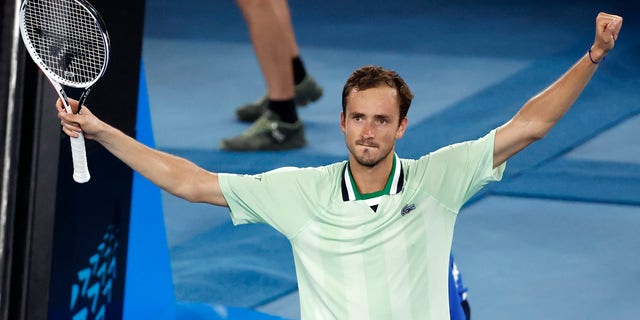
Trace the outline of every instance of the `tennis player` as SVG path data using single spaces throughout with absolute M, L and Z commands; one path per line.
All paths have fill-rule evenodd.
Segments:
M 293 250 L 303 319 L 449 319 L 447 276 L 454 225 L 458 213 L 463 204 L 487 183 L 501 179 L 507 159 L 546 134 L 567 111 L 578 97 L 607 53 L 613 48 L 622 24 L 621 17 L 600 12 L 596 19 L 596 37 L 590 49 L 563 75 L 546 89 L 526 102 L 510 121 L 477 139 L 448 146 L 415 160 L 400 158 L 395 152 L 395 142 L 404 136 L 407 125 L 407 114 L 413 95 L 404 80 L 393 71 L 374 66 L 363 67 L 353 72 L 343 88 L 340 124 L 349 153 L 348 161 L 312 168 L 283 168 L 255 175 L 245 175 L 209 172 L 184 159 L 148 148 L 97 118 L 86 107 L 82 115 L 65 113 L 59 101 L 57 107 L 64 132 L 73 137 L 83 130 L 87 138 L 96 140 L 116 156 L 166 191 L 190 201 L 229 207 L 234 224 L 267 223 L 290 239 Z

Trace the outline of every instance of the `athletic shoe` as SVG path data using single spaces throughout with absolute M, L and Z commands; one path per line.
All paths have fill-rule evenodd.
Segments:
M 268 110 L 267 110 L 246 131 L 235 137 L 222 140 L 220 145 L 222 149 L 230 151 L 278 150 L 283 150 L 300 148 L 306 145 L 306 141 L 304 133 L 304 127 L 300 119 L 294 123 L 288 123 L 281 121 L 278 115 Z
M 307 74 L 301 82 L 295 86 L 295 104 L 298 106 L 305 106 L 311 102 L 315 102 L 322 96 L 323 90 L 311 76 L 310 74 Z M 252 122 L 258 119 L 264 112 L 267 108 L 268 102 L 267 94 L 263 96 L 263 97 L 251 103 L 241 106 L 236 109 L 236 114 L 238 119 L 243 122 Z

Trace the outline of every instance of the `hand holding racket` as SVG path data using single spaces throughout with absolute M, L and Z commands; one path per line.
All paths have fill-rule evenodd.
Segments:
M 63 86 L 84 89 L 79 99 L 77 112 L 79 112 L 91 88 L 103 75 L 107 66 L 110 46 L 107 32 L 102 20 L 93 6 L 84 0 L 25 0 L 20 7 L 19 23 L 22 39 L 31 57 L 51 83 L 64 105 L 65 110 L 69 113 L 74 113 Z M 87 182 L 90 178 L 86 157 L 86 153 L 83 134 L 81 132 L 78 137 L 71 137 L 72 158 L 74 168 L 73 179 L 79 183 Z

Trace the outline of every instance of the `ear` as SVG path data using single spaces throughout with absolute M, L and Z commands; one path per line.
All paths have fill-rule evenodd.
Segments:
M 343 133 L 346 133 L 345 122 L 345 116 L 344 112 L 341 112 L 340 115 L 340 126 Z
M 396 137 L 395 135 L 396 140 L 400 139 L 403 137 L 407 127 L 408 122 L 408 118 L 406 117 L 400 121 L 400 124 L 396 131 Z

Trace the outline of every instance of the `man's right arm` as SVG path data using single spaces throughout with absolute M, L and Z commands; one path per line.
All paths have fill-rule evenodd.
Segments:
M 82 114 L 69 114 L 65 112 L 60 101 L 56 105 L 64 132 L 70 136 L 76 137 L 81 129 L 84 133 L 86 138 L 97 141 L 110 152 L 130 167 L 167 192 L 192 202 L 202 202 L 222 206 L 228 206 L 218 182 L 218 174 L 207 171 L 191 162 L 185 159 L 147 147 L 115 128 L 103 122 L 91 113 L 88 108 L 83 107 Z M 72 105 L 78 102 L 71 101 Z

